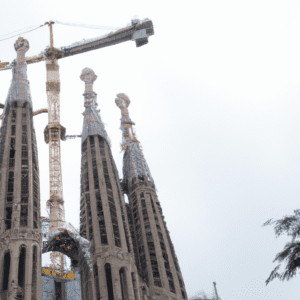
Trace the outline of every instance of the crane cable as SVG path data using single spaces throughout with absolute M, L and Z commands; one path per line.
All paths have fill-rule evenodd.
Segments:
M 57 20 L 53 20 L 55 23 L 65 25 L 73 26 L 78 27 L 82 27 L 91 29 L 95 29 L 112 30 L 116 30 L 120 29 L 120 28 L 105 26 L 89 25 L 84 24 L 72 23 L 62 22 Z
M 18 30 L 11 32 L 6 34 L 0 35 L 0 37 L 7 35 L 12 34 L 19 31 L 24 30 L 26 30 L 30 28 L 38 26 L 39 25 L 34 25 L 29 27 L 28 27 Z
M 16 35 L 11 36 L 0 40 L 0 42 L 11 38 L 17 36 L 21 34 L 30 32 L 40 28 L 41 27 L 45 26 L 47 24 L 42 24 L 44 25 L 41 25 L 31 30 L 19 33 Z M 27 28 L 32 28 L 33 26 L 23 29 L 20 29 L 22 30 L 29 29 Z M 3 34 L 5 35 L 3 35 L 1 36 L 7 35 L 9 34 Z M 15 33 L 13 32 L 9 33 L 11 34 L 12 33 Z M 17 31 L 14 32 L 16 32 L 19 31 L 18 29 Z
M 92 29 L 112 30 L 117 30 L 120 28 L 105 26 L 89 25 L 81 24 L 69 23 L 65 22 L 61 22 L 57 20 L 53 20 L 54 23 L 65 25 L 73 26 L 78 27 L 82 27 Z M 0 36 L 5 36 L 23 30 L 24 30 L 34 27 L 36 28 L 26 31 L 22 32 L 17 34 L 0 40 L 0 42 L 14 37 L 19 35 L 33 31 L 42 27 L 49 24 L 47 21 L 46 23 L 37 27 L 35 27 L 35 25 L 9 33 L 1 35 Z

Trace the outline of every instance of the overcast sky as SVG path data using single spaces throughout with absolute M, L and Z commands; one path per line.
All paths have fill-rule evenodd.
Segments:
M 153 21 L 155 34 L 149 38 L 149 44 L 137 49 L 133 41 L 60 60 L 61 92 L 61 123 L 67 130 L 67 134 L 81 134 L 84 84 L 79 77 L 83 68 L 90 67 L 98 77 L 94 84 L 102 119 L 112 142 L 112 152 L 122 179 L 122 164 L 120 120 L 121 114 L 114 101 L 117 93 L 126 93 L 131 101 L 129 112 L 158 190 L 158 194 L 179 261 L 188 294 L 193 294 L 201 290 L 211 292 L 215 280 L 221 300 L 298 300 L 300 296 L 300 276 L 288 282 L 272 281 L 266 288 L 265 281 L 276 264 L 272 263 L 275 256 L 290 239 L 286 237 L 275 238 L 272 227 L 260 227 L 269 218 L 277 219 L 299 208 L 300 190 L 300 1 L 254 1 L 216 1 L 212 0 L 186 1 L 72 1 L 2 0 L 0 15 L 0 35 L 34 25 L 40 25 L 52 19 L 86 24 L 119 27 L 126 26 L 135 14 L 141 19 L 148 17 Z M 79 227 L 80 139 L 62 142 L 62 170 L 66 220 Z M 44 141 L 43 132 L 48 120 L 46 113 L 33 117 L 37 136 L 40 171 L 42 216 L 47 214 L 44 208 L 49 197 L 48 148 Z M 27 66 L 34 109 L 47 108 L 45 85 L 46 77 L 45 62 Z M 54 24 L 54 46 L 61 47 L 83 39 L 95 37 L 108 32 Z M 46 27 L 21 35 L 29 41 L 30 47 L 27 56 L 39 54 L 49 43 L 49 31 Z M 0 42 L 0 61 L 10 61 L 17 57 L 13 45 L 17 37 Z M 0 72 L 0 103 L 5 102 L 11 79 L 11 71 Z

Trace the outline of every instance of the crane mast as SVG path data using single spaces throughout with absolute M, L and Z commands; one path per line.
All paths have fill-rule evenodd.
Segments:
M 44 131 L 46 143 L 49 143 L 49 170 L 50 192 L 50 198 L 47 202 L 47 205 L 50 209 L 50 234 L 52 235 L 65 222 L 65 218 L 62 181 L 61 163 L 60 140 L 65 133 L 65 129 L 60 124 L 60 83 L 58 59 L 60 55 L 59 50 L 53 47 L 53 33 L 52 26 L 53 22 L 49 22 L 50 36 L 50 46 L 46 51 L 46 63 L 47 79 L 46 86 L 48 109 L 48 125 Z M 66 264 L 64 255 L 58 252 L 50 252 L 51 262 L 51 267 L 62 272 Z

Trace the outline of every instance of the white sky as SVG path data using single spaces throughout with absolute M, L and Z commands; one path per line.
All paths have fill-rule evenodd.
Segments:
M 240 1 L 130 1 L 71 1 L 11 0 L 2 2 L 0 13 L 0 35 L 54 19 L 85 24 L 121 27 L 129 23 L 134 14 L 142 19 L 148 17 L 153 21 L 155 33 L 149 40 L 149 44 L 139 48 L 130 42 L 60 60 L 61 90 L 61 124 L 67 128 L 67 134 L 81 134 L 84 84 L 79 78 L 82 68 L 91 67 L 99 78 L 94 83 L 102 118 L 112 142 L 112 152 L 122 178 L 122 156 L 119 145 L 121 141 L 120 112 L 114 102 L 116 93 L 126 93 L 131 99 L 129 110 L 131 118 L 136 124 L 136 131 L 157 187 L 158 193 L 179 261 L 188 294 L 193 294 L 202 289 L 210 293 L 216 280 L 220 297 L 224 300 L 298 300 L 300 296 L 300 277 L 287 282 L 273 281 L 266 287 L 264 282 L 276 265 L 271 262 L 289 239 L 285 237 L 275 238 L 272 227 L 260 227 L 268 218 L 281 218 L 299 208 L 300 190 L 300 1 Z M 80 139 L 62 142 L 62 168 L 66 219 L 77 228 L 79 219 Z M 38 143 L 42 208 L 49 197 L 48 146 L 44 143 L 43 131 L 47 123 L 47 114 L 34 117 Z M 34 109 L 45 108 L 47 104 L 45 88 L 46 75 L 45 62 L 27 66 Z M 58 47 L 67 45 L 85 38 L 95 37 L 108 32 L 61 25 L 54 25 L 54 45 Z M 48 27 L 22 35 L 31 44 L 27 56 L 38 54 L 49 44 Z M 17 56 L 13 47 L 16 37 L 0 43 L 0 61 L 11 61 Z M 0 72 L 0 102 L 4 103 L 11 80 L 11 71 Z

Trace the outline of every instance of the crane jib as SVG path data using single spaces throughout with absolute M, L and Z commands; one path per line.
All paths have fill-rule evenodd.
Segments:
M 137 42 L 145 40 L 149 36 L 154 34 L 153 26 L 137 30 L 134 28 L 129 28 L 128 30 L 124 30 L 112 33 L 105 37 L 101 38 L 97 40 L 94 39 L 90 41 L 85 41 L 80 44 L 74 45 L 75 46 L 62 47 L 62 51 L 64 52 L 64 57 L 86 52 L 110 46 L 124 42 L 134 40 Z M 143 45 L 144 43 L 140 44 Z M 151 24 L 152 26 L 152 21 Z M 137 45 L 138 47 L 138 42 Z
M 61 50 L 57 49 L 53 47 L 53 49 L 61 53 L 55 57 L 59 59 L 70 56 L 106 47 L 118 44 L 124 42 L 132 40 L 136 41 L 136 46 L 139 47 L 144 45 L 148 43 L 148 37 L 154 34 L 153 24 L 151 20 L 146 19 L 133 25 L 125 27 L 98 38 L 94 38 L 86 41 L 79 42 L 69 46 L 61 47 Z M 37 56 L 26 58 L 27 65 L 45 60 L 49 49 L 48 49 Z M 8 70 L 12 68 L 12 65 L 8 63 L 0 63 L 0 71 Z

